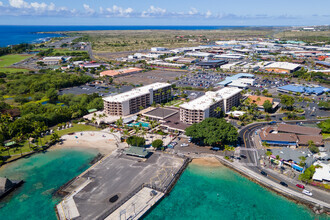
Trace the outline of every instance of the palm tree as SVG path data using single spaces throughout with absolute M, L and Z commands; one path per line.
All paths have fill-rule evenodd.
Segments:
M 216 112 L 217 116 L 219 116 L 219 113 L 223 112 L 221 111 L 223 110 L 219 107 L 217 107 L 217 108 L 213 110 Z
M 50 138 L 51 142 L 54 143 L 58 142 L 60 139 L 59 135 L 57 133 L 53 133 Z

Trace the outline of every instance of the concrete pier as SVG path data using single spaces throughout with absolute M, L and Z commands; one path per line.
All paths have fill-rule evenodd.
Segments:
M 164 193 L 157 191 L 147 187 L 143 187 L 143 188 L 126 202 L 117 209 L 106 218 L 104 219 L 107 220 L 120 219 L 118 220 L 125 219 L 123 220 L 129 219 L 133 220 L 138 219 L 144 215 L 148 210 L 164 196 Z
M 128 156 L 122 153 L 119 149 L 109 156 L 104 158 L 64 188 L 69 193 L 56 207 L 57 215 L 60 220 L 74 219 L 79 220 L 85 220 L 94 219 L 98 220 L 111 219 L 137 219 L 142 216 L 171 189 L 179 177 L 189 161 L 187 158 L 179 157 L 175 155 L 155 152 L 148 158 L 144 159 Z

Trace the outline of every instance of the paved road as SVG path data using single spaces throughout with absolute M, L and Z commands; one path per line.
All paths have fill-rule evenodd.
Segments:
M 239 133 L 239 138 L 240 136 L 242 142 L 241 149 L 242 147 L 241 155 L 243 155 L 247 158 L 242 159 L 241 162 L 245 164 L 249 169 L 259 174 L 263 169 L 268 175 L 265 177 L 277 183 L 283 182 L 287 183 L 289 188 L 297 192 L 303 191 L 295 185 L 301 182 L 288 178 L 282 175 L 278 174 L 274 171 L 268 169 L 264 169 L 260 166 L 258 156 L 257 151 L 252 149 L 255 149 L 255 145 L 252 139 L 252 134 L 257 130 L 263 127 L 269 123 L 258 123 L 256 124 L 248 125 L 241 129 Z M 307 186 L 307 190 L 312 191 L 313 195 L 312 197 L 320 200 L 324 202 L 330 203 L 330 194 L 321 190 L 315 188 L 311 189 L 311 187 Z M 307 120 L 303 122 L 310 123 L 314 123 L 321 120 Z M 290 124 L 294 124 L 298 121 L 291 121 L 286 123 Z

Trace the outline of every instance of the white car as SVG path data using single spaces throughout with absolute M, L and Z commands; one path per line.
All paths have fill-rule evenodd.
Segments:
M 304 194 L 310 196 L 312 196 L 312 193 L 309 191 L 304 189 L 302 192 Z
M 186 143 L 183 143 L 179 146 L 184 147 L 190 146 Z

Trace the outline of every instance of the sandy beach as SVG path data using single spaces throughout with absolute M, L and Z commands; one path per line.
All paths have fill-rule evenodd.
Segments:
M 216 158 L 212 157 L 204 157 L 202 158 L 197 158 L 193 159 L 191 163 L 193 164 L 205 166 L 209 166 L 214 167 L 223 166 Z
M 117 134 L 111 134 L 106 132 L 98 131 L 87 131 L 83 132 L 78 132 L 72 135 L 65 135 L 60 138 L 64 141 L 63 142 L 62 144 L 59 143 L 50 148 L 52 149 L 69 148 L 83 148 L 96 149 L 102 154 L 106 155 L 112 152 L 118 148 L 117 144 L 118 140 L 117 136 L 114 136 Z

